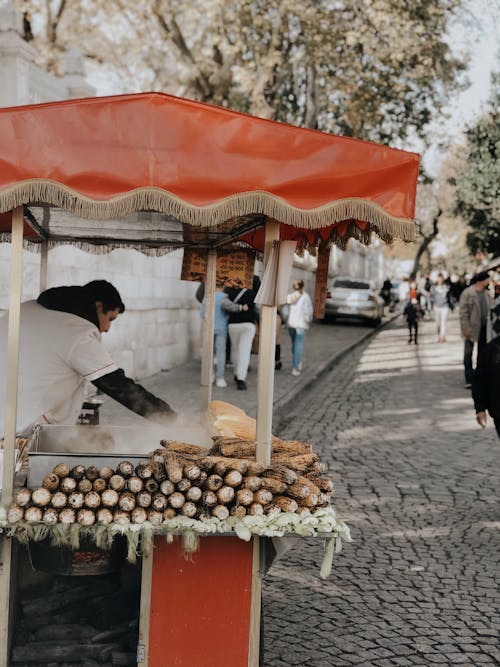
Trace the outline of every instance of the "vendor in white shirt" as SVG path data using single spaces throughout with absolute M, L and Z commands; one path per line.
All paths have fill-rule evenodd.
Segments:
M 42 292 L 36 301 L 29 301 L 21 304 L 17 434 L 29 433 L 37 423 L 76 423 L 83 402 L 85 381 L 89 381 L 96 387 L 139 415 L 154 421 L 168 422 L 177 416 L 168 404 L 126 376 L 123 370 L 118 368 L 101 342 L 101 333 L 109 330 L 112 323 L 125 308 L 118 292 L 112 284 L 103 280 L 95 280 L 82 287 L 56 287 Z M 6 382 L 8 315 L 0 317 L 0 439 L 4 434 L 4 418 Z

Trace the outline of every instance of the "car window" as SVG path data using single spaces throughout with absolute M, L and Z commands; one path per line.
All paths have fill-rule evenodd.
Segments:
M 333 288 L 340 288 L 357 289 L 366 290 L 370 289 L 370 285 L 365 282 L 353 280 L 335 280 L 333 284 Z

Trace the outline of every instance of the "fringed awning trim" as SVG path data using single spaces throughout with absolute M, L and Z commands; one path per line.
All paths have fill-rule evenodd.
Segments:
M 126 242 L 122 243 L 112 242 L 93 243 L 75 238 L 75 240 L 63 240 L 35 241 L 25 238 L 23 238 L 23 249 L 36 253 L 40 252 L 45 242 L 49 250 L 62 246 L 70 245 L 89 253 L 99 255 L 108 254 L 114 250 L 119 249 L 131 249 L 136 250 L 147 256 L 154 257 L 160 257 L 170 253 L 184 246 L 178 245 L 167 244 L 156 246 L 148 246 L 146 241 L 145 243 Z M 11 243 L 11 232 L 0 233 L 0 243 Z
M 200 227 L 208 227 L 221 224 L 234 217 L 258 213 L 265 215 L 289 225 L 306 229 L 317 229 L 350 219 L 368 222 L 376 233 L 383 238 L 399 238 L 405 241 L 415 241 L 415 226 L 413 220 L 391 216 L 376 203 L 360 198 L 347 198 L 329 203 L 313 209 L 300 209 L 289 204 L 279 197 L 264 191 L 253 191 L 236 194 L 209 205 L 199 207 L 190 204 L 173 194 L 158 188 L 142 187 L 104 201 L 93 200 L 57 182 L 44 179 L 32 179 L 17 183 L 0 191 L 0 212 L 9 211 L 19 206 L 34 203 L 44 203 L 62 208 L 81 217 L 91 219 L 116 219 L 137 211 L 156 211 L 173 217 L 184 223 Z

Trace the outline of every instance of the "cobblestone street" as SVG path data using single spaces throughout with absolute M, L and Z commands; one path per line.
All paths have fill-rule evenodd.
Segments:
M 499 462 L 500 444 L 491 423 L 484 432 L 476 424 L 469 391 L 464 389 L 461 343 L 456 314 L 449 324 L 448 343 L 437 344 L 433 322 L 423 322 L 418 346 L 408 344 L 401 317 L 353 351 L 282 414 L 280 435 L 312 442 L 330 466 L 330 475 L 336 484 L 336 511 L 350 526 L 353 539 L 334 560 L 334 571 L 325 582 L 318 577 L 324 545 L 311 539 L 300 543 L 272 567 L 264 582 L 265 646 L 265 667 L 341 667 L 355 665 L 361 667 L 456 665 L 491 667 L 500 664 L 500 535 Z

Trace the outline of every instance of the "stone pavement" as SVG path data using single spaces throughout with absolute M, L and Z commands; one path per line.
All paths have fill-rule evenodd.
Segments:
M 409 345 L 401 317 L 347 356 L 295 401 L 279 434 L 313 443 L 329 466 L 336 488 L 335 507 L 351 528 L 353 539 L 335 558 L 333 572 L 326 582 L 318 577 L 324 545 L 314 538 L 302 541 L 274 565 L 264 581 L 263 604 L 265 619 L 265 667 L 390 667 L 427 667 L 431 665 L 489 667 L 500 664 L 500 476 L 499 465 L 500 443 L 491 424 L 483 432 L 476 424 L 469 390 L 464 389 L 461 343 L 456 313 L 449 324 L 448 343 L 437 344 L 433 322 L 422 323 L 418 346 Z

